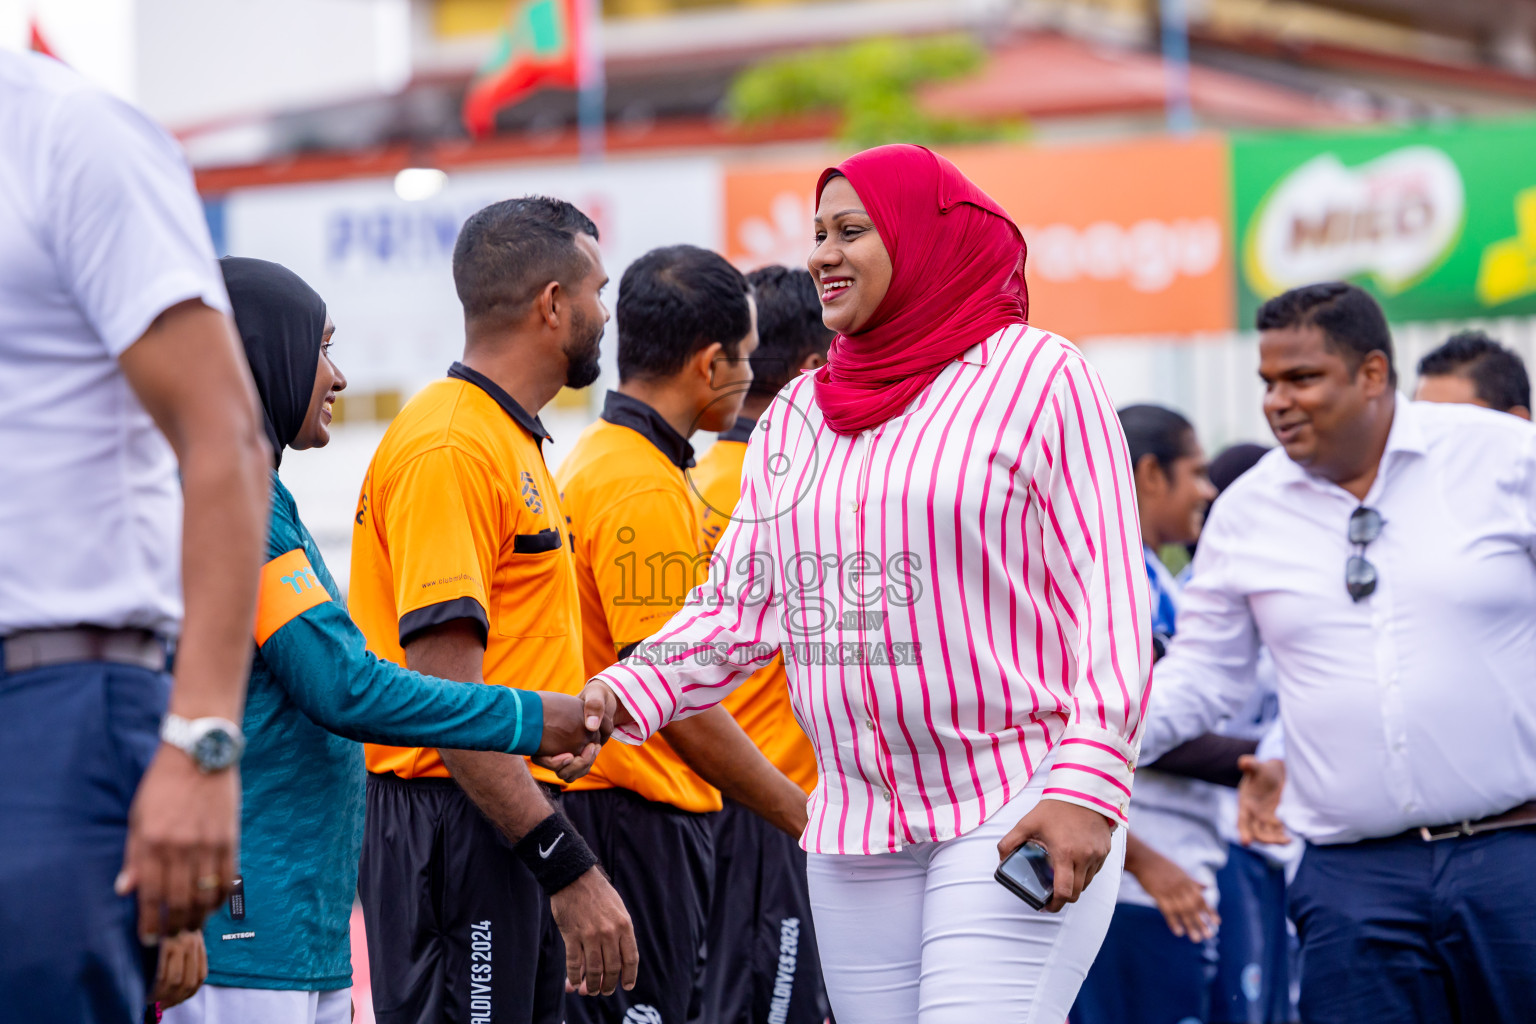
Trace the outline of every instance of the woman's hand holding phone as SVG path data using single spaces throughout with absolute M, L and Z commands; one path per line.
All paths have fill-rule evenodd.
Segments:
M 1055 885 L 1051 898 L 1042 909 L 1053 913 L 1079 898 L 1110 853 L 1114 824 L 1106 816 L 1083 807 L 1047 797 L 1040 800 L 998 844 L 1000 856 L 1004 861 L 1027 841 L 1034 841 L 1048 852 Z

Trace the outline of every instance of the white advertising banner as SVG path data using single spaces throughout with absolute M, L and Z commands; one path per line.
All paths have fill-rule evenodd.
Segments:
M 392 179 L 375 179 L 238 190 L 224 200 L 224 236 L 228 253 L 282 262 L 310 283 L 325 300 L 337 327 L 338 358 L 356 391 L 400 390 L 407 397 L 446 370 L 462 349 L 462 317 L 451 275 L 452 249 L 460 227 L 471 213 L 493 202 L 538 192 L 572 201 L 597 223 L 605 264 L 612 282 L 604 296 L 612 312 L 622 271 L 634 259 L 656 246 L 684 243 L 715 247 L 721 235 L 721 169 L 713 159 L 608 162 L 600 165 L 558 165 L 453 173 L 440 193 L 413 203 L 397 197 Z M 611 326 L 604 347 L 605 378 L 612 381 L 614 333 Z

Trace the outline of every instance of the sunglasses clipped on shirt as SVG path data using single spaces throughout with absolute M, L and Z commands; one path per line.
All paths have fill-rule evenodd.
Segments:
M 1377 569 L 1364 555 L 1365 548 L 1379 537 L 1384 523 L 1382 516 L 1374 509 L 1361 505 L 1351 514 L 1348 524 L 1348 541 L 1358 549 L 1347 559 L 1345 577 L 1346 588 L 1353 601 L 1357 603 L 1375 592 L 1379 578 Z

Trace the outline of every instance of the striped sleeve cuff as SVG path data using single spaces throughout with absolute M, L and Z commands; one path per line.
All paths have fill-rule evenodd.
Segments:
M 632 724 L 617 726 L 613 735 L 627 744 L 640 745 L 669 720 L 676 704 L 652 667 L 642 659 L 632 658 L 612 666 L 593 678 L 609 687 L 634 720 Z M 649 681 L 643 675 L 649 672 L 653 676 Z
M 517 718 L 518 726 L 514 743 L 508 748 L 507 753 L 532 756 L 537 755 L 542 742 L 544 727 L 543 702 L 538 691 L 517 690 L 508 688 L 507 691 L 517 697 Z
M 1058 745 L 1056 759 L 1048 777 L 1042 796 L 1079 805 L 1101 813 L 1121 824 L 1126 824 L 1137 753 L 1136 748 L 1117 733 L 1075 722 Z

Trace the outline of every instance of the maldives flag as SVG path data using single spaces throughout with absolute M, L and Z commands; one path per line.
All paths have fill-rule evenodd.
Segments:
M 29 50 L 57 59 L 57 56 L 48 44 L 42 34 L 36 18 L 31 18 L 29 22 L 30 37 Z
M 586 0 L 515 0 L 499 37 L 495 51 L 467 93 L 463 110 L 464 122 L 472 136 L 481 137 L 493 132 L 495 112 L 546 86 L 580 88 L 580 46 L 583 35 Z

